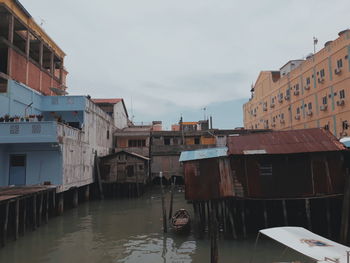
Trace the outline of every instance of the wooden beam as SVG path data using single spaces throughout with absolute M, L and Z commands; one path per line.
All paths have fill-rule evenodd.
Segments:
M 7 241 L 8 224 L 9 210 L 9 202 L 6 202 L 5 207 L 4 215 L 3 230 L 2 244 L 4 247 Z
M 17 240 L 19 236 L 19 212 L 20 214 L 19 209 L 19 200 L 18 198 L 15 202 L 15 228 L 14 239 Z
M 37 203 L 36 205 L 37 201 L 37 195 L 35 195 L 33 196 L 32 205 L 33 207 L 32 208 L 33 212 L 32 210 L 33 224 L 33 229 L 35 230 L 37 227 Z

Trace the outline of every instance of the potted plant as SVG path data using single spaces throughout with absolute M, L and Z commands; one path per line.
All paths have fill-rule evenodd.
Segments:
M 14 121 L 15 122 L 19 122 L 20 121 L 20 117 L 16 115 L 13 117 Z
M 33 122 L 34 120 L 35 122 L 35 115 L 29 115 L 29 120 Z
M 10 117 L 9 120 L 9 122 L 14 122 L 14 117 Z
M 4 118 L 5 122 L 9 122 L 10 117 L 7 113 L 5 116 L 4 114 Z
M 43 117 L 43 115 L 41 114 L 37 115 L 36 116 L 36 117 L 39 122 L 42 121 Z
M 29 116 L 26 116 L 25 119 L 26 122 L 29 122 Z
M 21 117 L 20 120 L 22 122 L 24 122 L 25 121 L 24 117 Z

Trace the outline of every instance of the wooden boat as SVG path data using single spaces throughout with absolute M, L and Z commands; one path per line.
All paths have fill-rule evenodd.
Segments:
M 181 209 L 177 211 L 172 218 L 171 222 L 172 228 L 175 232 L 185 232 L 189 230 L 190 230 L 190 216 L 186 209 Z
M 262 234 L 274 240 L 288 248 L 297 252 L 305 256 L 310 259 L 314 262 L 323 263 L 350 263 L 350 247 L 345 246 L 335 242 L 313 233 L 301 227 L 275 227 L 277 228 L 264 229 L 259 231 L 259 234 Z M 294 261 L 290 263 L 302 263 L 299 261 Z M 253 263 L 253 258 L 251 258 L 250 263 Z M 256 246 L 259 236 L 256 241 Z

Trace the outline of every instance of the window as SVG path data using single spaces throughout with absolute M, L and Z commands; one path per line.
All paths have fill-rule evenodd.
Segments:
M 339 92 L 340 99 L 344 99 L 345 97 L 345 90 L 344 89 L 340 91 Z
M 320 72 L 320 76 L 321 78 L 325 77 L 325 73 L 324 69 L 321 69 Z
M 128 147 L 145 147 L 146 145 L 146 141 L 144 140 L 139 139 L 141 140 L 129 140 L 128 143 Z
M 7 80 L 2 78 L 0 78 L 0 93 L 7 93 Z
M 144 166 L 143 165 L 139 165 L 139 170 L 142 171 L 144 170 Z
M 308 103 L 308 109 L 311 110 L 312 110 L 312 103 L 310 103 L 312 102 Z
M 327 103 L 327 96 L 324 96 L 322 99 L 323 106 L 324 105 L 328 104 Z
M 342 68 L 343 66 L 343 64 L 342 59 L 338 59 L 340 60 L 337 60 L 337 68 Z
M 295 90 L 298 91 L 299 89 L 299 84 L 296 84 L 295 86 Z
M 284 119 L 284 113 L 280 113 L 282 114 L 280 115 L 281 119 Z
M 349 128 L 349 125 L 347 120 L 343 121 L 342 124 L 343 130 L 345 130 Z
M 164 145 L 170 145 L 170 140 L 171 142 L 170 138 L 164 138 Z
M 263 162 L 261 163 L 260 164 L 260 175 L 263 176 L 272 176 L 272 165 L 271 163 Z
M 311 81 L 310 82 L 310 78 L 309 76 L 306 80 L 306 84 L 309 85 L 310 85 Z
M 329 124 L 326 124 L 324 127 L 325 130 L 329 130 Z
M 108 129 L 107 131 L 107 139 L 109 139 L 110 135 L 110 131 Z
M 199 145 L 200 143 L 200 138 L 198 137 L 197 136 L 194 140 L 194 144 Z
M 300 112 L 300 110 L 299 106 L 296 110 L 296 112 L 299 116 Z
M 173 143 L 174 145 L 178 145 L 179 143 L 179 142 L 178 138 L 173 138 Z

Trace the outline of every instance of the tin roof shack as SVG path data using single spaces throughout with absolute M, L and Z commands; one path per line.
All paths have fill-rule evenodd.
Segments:
M 314 196 L 343 193 L 344 189 L 344 185 L 345 171 L 343 163 L 343 156 L 345 148 L 331 133 L 325 130 L 317 128 L 309 129 L 285 131 L 280 131 L 236 136 L 228 138 L 229 155 L 236 188 L 241 186 L 243 189 L 242 197 L 263 198 L 310 197 Z
M 179 161 L 183 163 L 183 167 L 185 180 L 185 199 L 193 201 L 206 201 L 214 199 L 217 199 L 234 196 L 233 184 L 229 160 L 227 157 L 227 147 L 220 147 L 218 148 L 213 148 L 182 152 Z
M 104 186 L 104 193 L 112 197 L 117 195 L 120 196 L 126 195 L 127 196 L 139 196 L 144 190 L 145 185 L 149 182 L 149 158 L 140 155 L 132 152 L 121 151 L 116 153 L 103 157 L 100 164 L 101 170 L 101 179 Z

